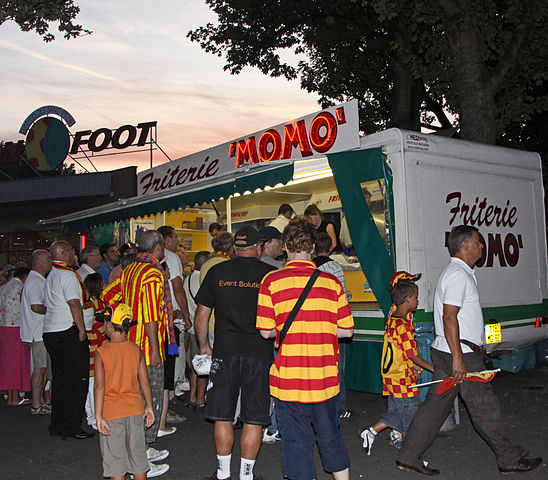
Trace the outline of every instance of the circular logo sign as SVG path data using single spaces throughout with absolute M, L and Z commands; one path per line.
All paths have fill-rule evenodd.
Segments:
M 59 166 L 65 159 L 68 153 L 70 145 L 70 135 L 65 125 L 58 119 L 51 117 L 44 117 L 36 121 L 29 130 L 26 139 L 26 147 L 27 159 L 33 167 L 40 171 L 46 171 L 53 170 Z

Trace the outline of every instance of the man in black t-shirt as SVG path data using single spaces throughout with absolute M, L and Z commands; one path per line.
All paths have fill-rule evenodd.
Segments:
M 196 296 L 197 308 L 195 316 L 195 330 L 201 353 L 211 355 L 212 361 L 206 400 L 206 419 L 215 422 L 215 442 L 218 464 L 217 472 L 203 480 L 222 480 L 230 478 L 230 461 L 234 442 L 233 421 L 238 397 L 241 390 L 241 407 L 240 418 L 244 425 L 240 443 L 241 453 L 240 479 L 260 479 L 253 475 L 253 468 L 262 440 L 262 427 L 270 423 L 269 369 L 273 359 L 273 341 L 264 340 L 256 328 L 256 314 L 259 288 L 262 278 L 275 268 L 259 260 L 261 251 L 259 233 L 252 227 L 243 227 L 235 235 L 236 258 L 213 266 L 208 272 Z M 213 307 L 215 311 L 215 343 L 212 351 L 208 337 L 208 320 Z

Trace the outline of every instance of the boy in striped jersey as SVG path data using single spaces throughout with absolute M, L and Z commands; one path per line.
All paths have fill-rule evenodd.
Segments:
M 316 280 L 290 328 L 270 370 L 270 393 L 276 400 L 276 412 L 279 430 L 282 438 L 282 464 L 284 475 L 291 480 L 311 480 L 317 478 L 313 449 L 315 433 L 324 469 L 331 472 L 336 480 L 347 480 L 349 476 L 349 457 L 339 429 L 339 417 L 337 413 L 337 396 L 339 392 L 338 361 L 338 337 L 349 337 L 353 335 L 354 322 L 342 286 L 332 274 L 322 272 Z M 315 265 L 310 256 L 314 250 L 316 236 L 314 226 L 303 218 L 292 221 L 285 227 L 282 239 L 289 261 L 284 268 L 268 273 L 263 279 L 260 286 L 257 313 L 257 327 L 264 338 L 277 337 L 277 343 L 286 320 L 315 269 Z

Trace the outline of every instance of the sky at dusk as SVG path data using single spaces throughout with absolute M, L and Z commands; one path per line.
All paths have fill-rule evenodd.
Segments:
M 30 112 L 44 105 L 57 105 L 69 111 L 77 122 L 69 131 L 94 130 L 102 127 L 114 129 L 122 125 L 156 120 L 158 124 L 158 143 L 171 158 L 175 159 L 318 110 L 317 97 L 300 89 L 298 81 L 290 82 L 265 76 L 248 67 L 238 76 L 223 71 L 223 59 L 207 53 L 186 37 L 188 31 L 208 22 L 216 23 L 216 17 L 201 0 L 164 0 L 153 2 L 90 0 L 75 0 L 81 10 L 76 22 L 93 31 L 92 35 L 66 41 L 53 24 L 50 30 L 56 37 L 54 42 L 46 43 L 34 32 L 22 32 L 14 22 L 7 22 L 0 26 L 0 55 L 3 61 L 0 89 L 1 108 L 0 123 L 0 140 L 14 142 L 25 138 L 17 131 Z M 99 171 L 136 165 L 141 169 L 149 168 L 150 156 L 145 153 L 94 158 L 94 162 Z M 154 154 L 154 166 L 168 160 L 157 150 Z M 84 160 L 83 165 L 92 172 L 90 164 Z

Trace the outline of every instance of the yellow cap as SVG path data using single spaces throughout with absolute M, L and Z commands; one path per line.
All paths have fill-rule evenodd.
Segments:
M 110 307 L 110 318 L 106 319 L 114 324 L 123 325 L 124 320 L 129 319 L 130 321 L 130 325 L 133 324 L 133 317 L 131 308 L 127 304 L 121 303 L 116 303 Z

